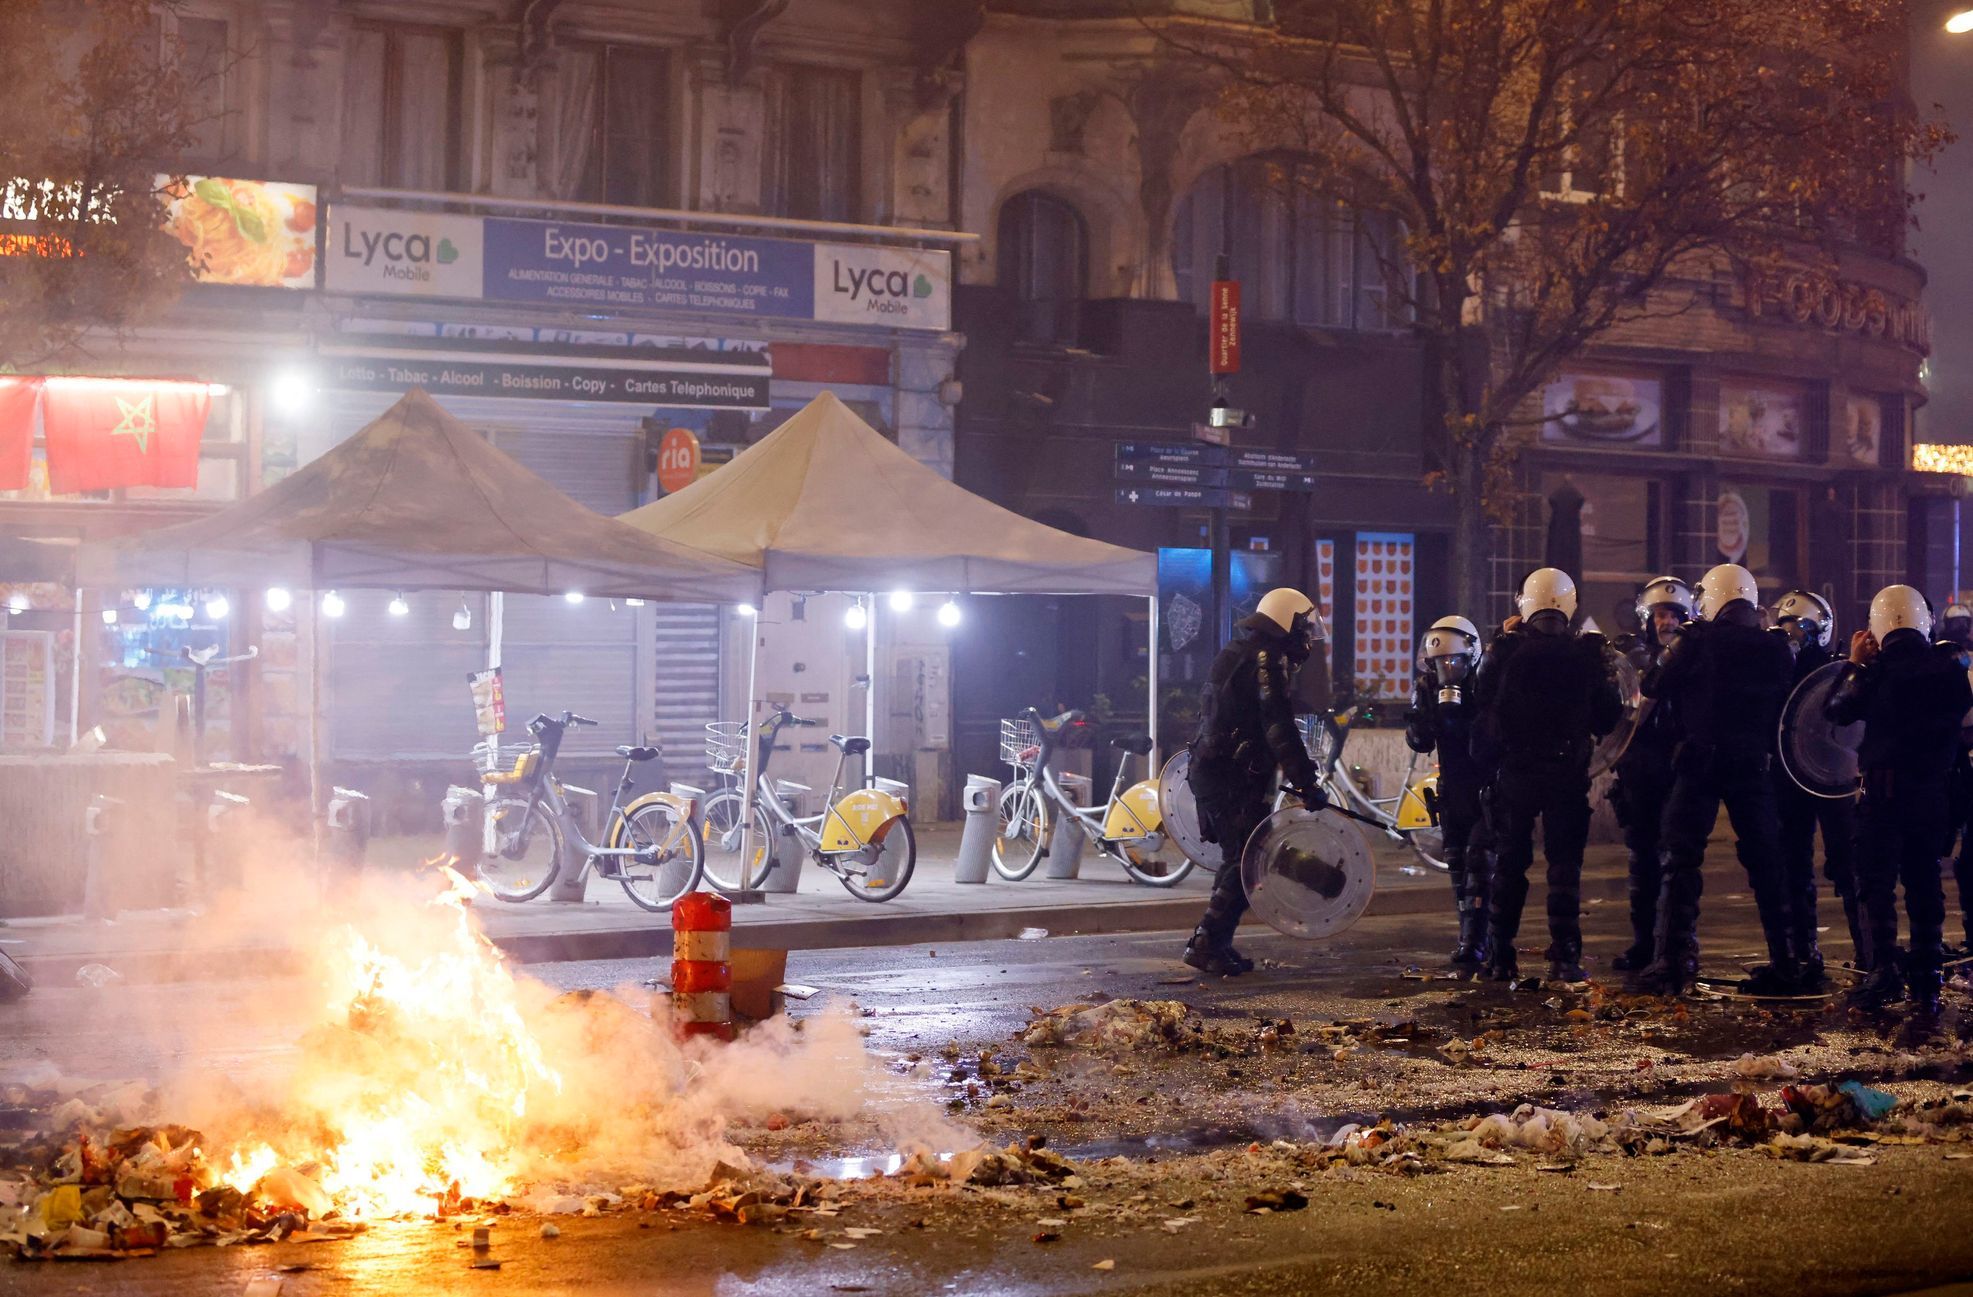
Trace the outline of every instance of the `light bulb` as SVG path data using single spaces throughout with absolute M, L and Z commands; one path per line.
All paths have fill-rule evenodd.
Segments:
M 1965 34 L 1973 31 L 1973 9 L 1967 9 L 1950 15 L 1944 27 L 1946 31 L 1953 34 Z
M 467 603 L 462 598 L 462 603 L 454 614 L 452 620 L 453 629 L 461 631 L 471 630 L 472 625 L 472 613 Z
M 408 604 L 401 592 L 394 595 L 387 606 L 388 614 L 394 617 L 407 616 L 410 610 Z
M 565 601 L 569 604 L 574 605 L 578 605 L 584 602 L 585 595 L 580 591 L 571 590 L 564 595 Z
M 644 606 L 646 601 L 642 599 L 628 598 L 623 601 L 626 607 L 635 608 Z
M 215 621 L 225 619 L 230 611 L 230 601 L 226 595 L 216 593 L 211 595 L 205 600 L 204 609 L 207 619 Z
M 189 621 L 193 616 L 195 610 L 190 603 L 169 602 L 157 604 L 155 608 L 156 615 L 162 618 L 171 618 Z
M 289 416 L 297 415 L 307 408 L 315 390 L 308 374 L 298 369 L 288 369 L 280 372 L 273 377 L 268 389 L 270 401 L 279 413 Z
M 118 621 L 118 610 L 114 608 L 104 608 L 101 613 L 102 622 L 106 625 L 116 625 Z
M 292 605 L 293 599 L 291 591 L 284 587 L 274 587 L 267 590 L 264 597 L 265 606 L 269 611 L 278 613 L 287 611 Z
M 752 617 L 757 616 L 758 610 L 755 606 L 749 603 L 742 603 L 736 606 L 736 610 L 738 614 L 744 617 Z
M 153 599 L 151 591 L 147 589 L 141 589 L 133 592 L 132 601 L 135 608 L 139 611 L 148 611 L 152 604 Z
M 868 615 L 861 600 L 848 607 L 844 615 L 844 623 L 847 629 L 854 631 L 861 631 L 868 625 Z
M 958 626 L 962 618 L 961 610 L 956 601 L 949 599 L 939 607 L 937 615 L 938 622 L 942 627 L 951 628 Z
M 323 594 L 320 604 L 320 610 L 323 615 L 332 619 L 342 617 L 346 610 L 346 602 L 336 591 L 330 590 Z
M 888 600 L 890 609 L 897 613 L 909 612 L 914 605 L 915 598 L 912 592 L 905 590 L 898 590 L 891 593 Z
M 26 593 L 15 592 L 8 595 L 7 606 L 9 612 L 15 614 L 25 613 L 29 609 L 30 603 Z

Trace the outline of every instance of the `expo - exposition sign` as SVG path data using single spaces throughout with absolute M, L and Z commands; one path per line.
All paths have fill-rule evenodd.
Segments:
M 557 304 L 618 311 L 699 312 L 942 331 L 952 323 L 950 255 L 943 251 L 729 236 L 612 225 L 468 216 L 337 205 L 332 211 L 324 282 L 328 291 Z

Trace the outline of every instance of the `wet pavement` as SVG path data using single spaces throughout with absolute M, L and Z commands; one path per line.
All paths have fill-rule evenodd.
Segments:
M 897 1189 L 850 1200 L 813 1240 L 793 1228 L 741 1228 L 686 1211 L 556 1219 L 562 1237 L 543 1240 L 536 1220 L 514 1216 L 495 1229 L 494 1269 L 476 1269 L 451 1223 L 385 1223 L 348 1242 L 189 1250 L 135 1262 L 0 1264 L 0 1293 L 632 1293 L 1408 1292 L 1483 1282 L 1490 1295 L 1574 1288 L 1584 1293 L 1903 1292 L 1973 1278 L 1971 1143 L 1872 1147 L 1872 1165 L 1790 1163 L 1747 1148 L 1592 1158 L 1570 1168 L 1447 1166 L 1411 1178 L 1342 1168 L 1305 1181 L 1306 1210 L 1247 1215 L 1246 1194 L 1280 1186 L 1268 1142 L 1321 1140 L 1346 1122 L 1389 1117 L 1415 1123 L 1506 1110 L 1523 1101 L 1600 1112 L 1727 1089 L 1741 1054 L 1778 1055 L 1811 1079 L 1855 1078 L 1912 1098 L 1973 1081 L 1964 1035 L 1973 1004 L 1962 987 L 1937 1028 L 1851 1016 L 1838 1004 L 1634 1003 L 1591 989 L 1508 989 L 1437 980 L 1451 919 L 1374 915 L 1320 948 L 1262 934 L 1242 942 L 1264 967 L 1245 979 L 1199 979 L 1175 960 L 1182 932 L 795 953 L 787 976 L 818 991 L 790 1008 L 797 1018 L 849 1003 L 900 1098 L 930 1101 L 998 1145 L 1033 1136 L 1082 1164 L 1117 1168 L 1091 1177 L 1087 1206 L 1062 1207 L 1051 1191 Z M 198 1063 L 246 1076 L 279 1066 L 288 1046 L 261 1031 L 265 1006 L 304 989 L 280 978 L 101 988 L 49 987 L 0 1012 L 0 1070 L 39 1058 L 79 1075 L 161 1077 Z M 1099 1053 L 1018 1043 L 1037 1009 L 1118 998 L 1185 1001 L 1204 1028 L 1200 1047 Z M 792 1130 L 735 1132 L 761 1161 L 854 1173 L 890 1169 L 884 1137 L 872 1124 L 798 1122 Z M 1723 868 L 1708 891 L 1707 962 L 1724 972 L 1760 948 L 1750 902 Z M 663 976 L 656 960 L 532 964 L 526 972 L 562 988 L 609 987 Z M 1609 901 L 1587 909 L 1593 978 L 1623 942 L 1621 905 Z M 1832 963 L 1850 953 L 1826 932 Z

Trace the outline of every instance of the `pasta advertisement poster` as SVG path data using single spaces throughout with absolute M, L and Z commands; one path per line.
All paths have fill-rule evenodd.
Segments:
M 196 176 L 165 182 L 168 199 L 167 230 L 186 246 L 198 282 L 258 287 L 314 288 L 317 274 L 317 191 L 313 185 Z

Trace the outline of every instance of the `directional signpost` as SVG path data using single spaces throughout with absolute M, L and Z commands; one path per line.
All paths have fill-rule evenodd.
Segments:
M 1119 484 L 1115 496 L 1119 503 L 1173 506 L 1249 508 L 1252 502 L 1230 503 L 1233 498 L 1245 499 L 1245 493 L 1265 490 L 1307 492 L 1316 488 L 1315 457 L 1302 453 L 1234 448 L 1201 442 L 1180 443 L 1122 442 L 1116 445 L 1115 477 Z M 1157 486 L 1189 489 L 1158 490 Z

